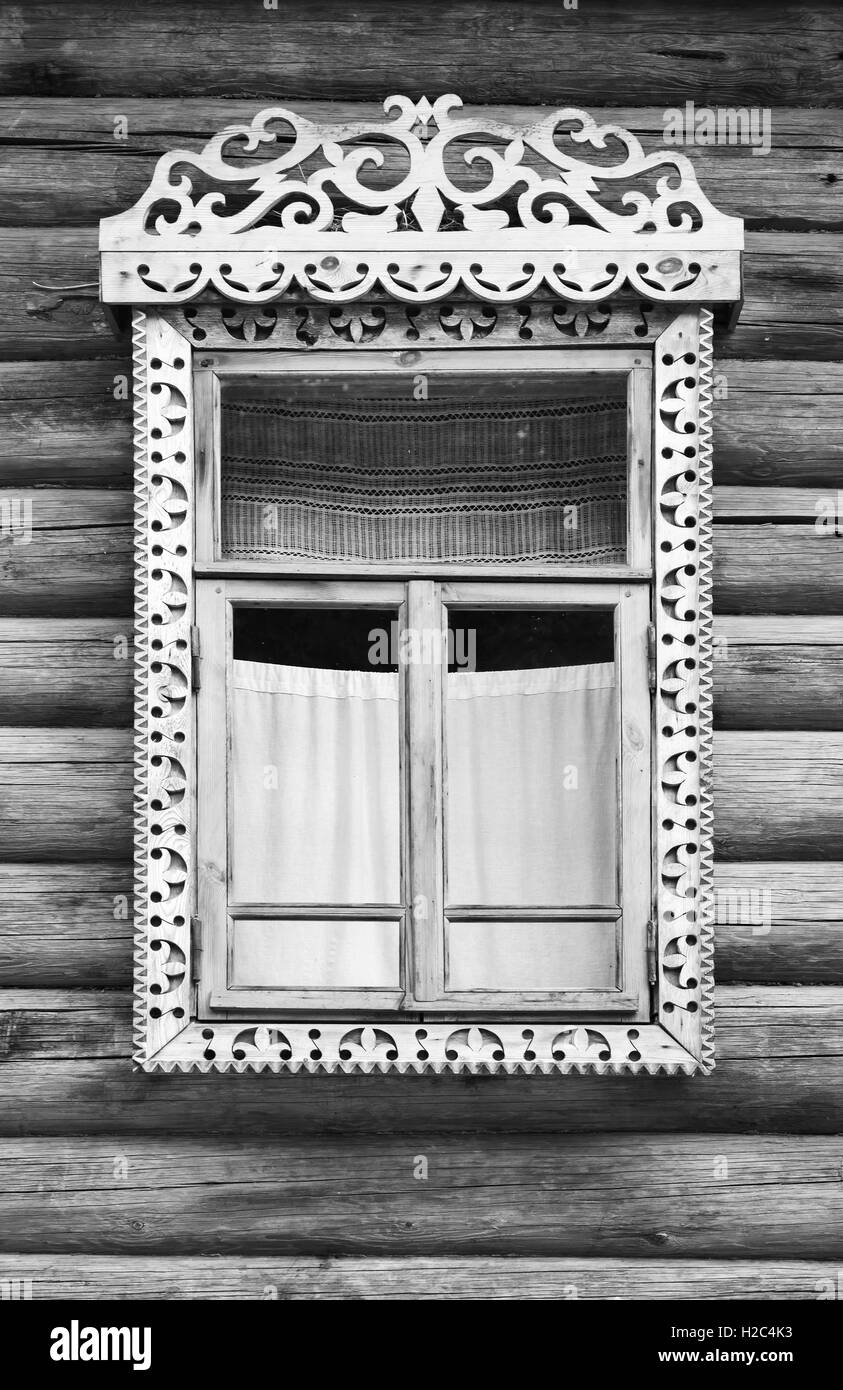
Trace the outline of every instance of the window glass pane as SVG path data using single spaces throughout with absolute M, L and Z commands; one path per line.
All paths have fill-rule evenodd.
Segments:
M 540 992 L 583 989 L 614 988 L 617 983 L 617 922 L 613 920 L 567 921 L 478 920 L 466 921 L 452 920 L 447 923 L 447 989 L 453 991 L 487 990 Z
M 448 618 L 453 635 L 446 685 L 445 717 L 447 785 L 446 816 L 447 901 L 450 905 L 603 907 L 617 904 L 617 704 L 612 613 L 593 611 L 573 613 L 520 610 L 451 610 Z
M 399 678 L 395 669 L 371 660 L 369 633 L 391 623 L 394 612 L 277 608 L 235 610 L 229 799 L 230 893 L 233 902 L 280 904 L 397 904 L 401 901 L 400 845 Z
M 500 562 L 557 561 L 587 565 L 624 563 L 627 543 L 627 376 L 620 373 L 479 373 L 437 372 L 422 376 L 403 374 L 352 372 L 227 379 L 222 388 L 221 536 L 223 554 L 242 558 L 283 557 L 378 562 L 409 560 Z
M 233 988 L 276 987 L 329 990 L 361 988 L 398 989 L 400 982 L 400 928 L 397 920 L 337 920 L 308 918 L 299 920 L 237 919 L 232 923 L 230 984 Z

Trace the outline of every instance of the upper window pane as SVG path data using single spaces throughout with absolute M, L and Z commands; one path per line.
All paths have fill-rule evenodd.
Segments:
M 588 566 L 625 564 L 627 556 L 628 435 L 627 374 L 619 372 L 433 372 L 427 374 L 347 371 L 227 378 L 222 385 L 221 456 L 221 544 L 224 557 L 322 560 L 375 563 L 426 561 L 496 563 L 558 562 Z

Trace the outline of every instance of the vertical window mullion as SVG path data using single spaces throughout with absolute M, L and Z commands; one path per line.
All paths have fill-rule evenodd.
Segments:
M 436 659 L 438 636 L 442 630 L 443 613 L 440 586 L 432 581 L 415 580 L 408 583 L 407 622 L 401 655 L 406 663 L 407 713 L 405 730 L 410 802 L 410 892 L 409 923 L 413 976 L 408 994 L 420 1004 L 440 998 L 444 989 L 443 868 L 442 662 Z

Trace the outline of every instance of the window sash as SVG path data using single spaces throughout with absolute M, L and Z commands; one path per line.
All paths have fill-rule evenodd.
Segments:
M 199 987 L 200 1012 L 277 1009 L 408 1011 L 463 1014 L 474 1010 L 620 1013 L 644 1018 L 649 1004 L 644 951 L 650 900 L 650 718 L 646 668 L 646 634 L 649 615 L 649 588 L 646 584 L 568 583 L 438 583 L 432 580 L 315 583 L 307 580 L 240 579 L 196 582 L 196 603 L 202 643 L 202 680 L 197 700 L 198 791 L 198 910 L 204 933 L 203 965 Z M 400 904 L 375 908 L 229 902 L 227 781 L 231 752 L 230 705 L 234 606 L 396 608 L 399 623 L 419 632 L 445 630 L 447 607 L 612 608 L 616 610 L 617 725 L 620 736 L 620 801 L 617 818 L 622 911 L 617 911 L 618 987 L 612 990 L 447 990 L 445 962 L 447 923 L 444 898 L 443 663 L 413 661 L 401 667 L 399 721 L 404 733 L 400 748 L 402 894 Z M 399 923 L 403 990 L 229 987 L 231 922 L 261 917 L 279 920 L 388 918 Z M 588 914 L 575 907 L 511 910 L 468 904 L 450 916 L 458 921 L 581 921 Z
M 650 578 L 652 574 L 651 460 L 653 355 L 647 350 L 611 348 L 555 349 L 525 347 L 514 349 L 432 350 L 409 353 L 357 350 L 352 354 L 321 351 L 305 354 L 272 350 L 223 352 L 202 356 L 194 372 L 194 411 L 197 454 L 196 493 L 195 572 L 198 576 L 276 575 L 289 574 L 376 577 L 399 574 L 407 578 L 433 576 L 446 572 L 453 577 L 477 575 L 490 579 L 512 578 L 514 564 L 431 560 L 360 561 L 271 558 L 247 560 L 221 556 L 221 393 L 223 380 L 240 376 L 283 377 L 337 373 L 388 374 L 412 378 L 419 374 L 527 373 L 533 370 L 561 375 L 627 372 L 627 556 L 624 564 L 604 565 L 538 561 L 517 561 L 518 576 L 579 579 Z

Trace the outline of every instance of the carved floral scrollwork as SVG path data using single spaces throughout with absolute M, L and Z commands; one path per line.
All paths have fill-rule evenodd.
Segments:
M 315 299 L 337 302 L 364 297 L 377 288 L 409 303 L 451 297 L 460 286 L 482 299 L 503 302 L 531 296 L 544 284 L 552 294 L 579 300 L 603 299 L 625 286 L 643 297 L 670 299 L 697 297 L 704 282 L 708 299 L 739 295 L 740 220 L 718 213 L 703 194 L 687 156 L 662 145 L 648 155 L 633 133 L 569 106 L 527 125 L 460 113 L 460 98 L 450 93 L 431 102 L 392 95 L 383 105 L 389 120 L 316 124 L 282 107 L 271 107 L 218 133 L 198 152 L 175 150 L 160 156 L 150 184 L 134 207 L 101 222 L 102 278 L 105 297 L 113 302 L 183 302 L 210 292 L 244 304 L 266 303 L 299 288 Z M 243 341 L 259 341 L 265 329 L 258 318 L 242 320 Z

